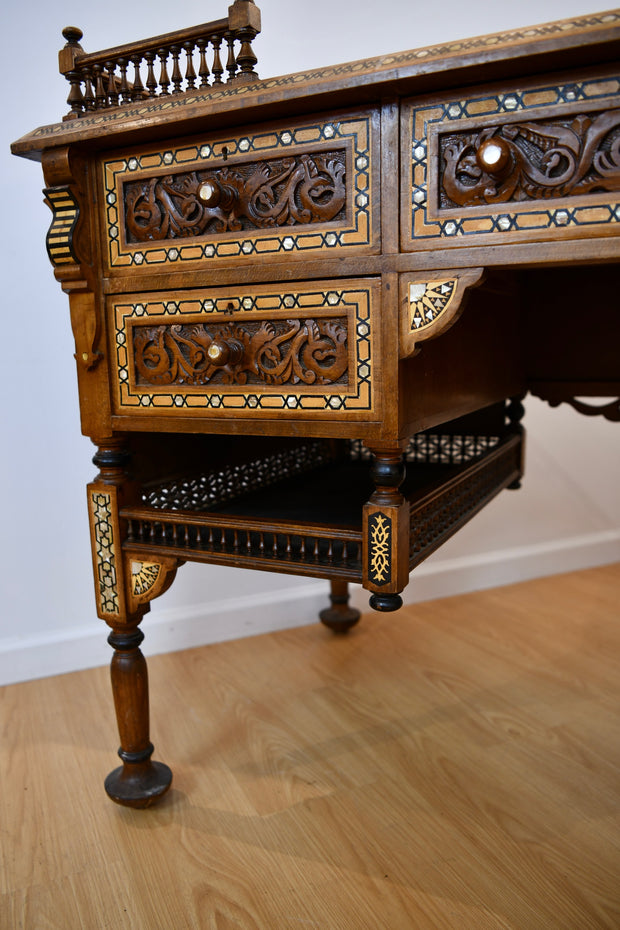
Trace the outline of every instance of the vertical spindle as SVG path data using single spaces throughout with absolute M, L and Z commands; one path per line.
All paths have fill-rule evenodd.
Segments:
M 238 82 L 248 83 L 258 79 L 258 75 L 254 69 L 257 62 L 257 58 L 252 48 L 251 43 L 256 35 L 256 31 L 250 27 L 239 30 L 238 37 L 241 42 L 241 47 L 237 59 L 237 63 L 240 68 L 240 73 L 236 78 Z
M 127 77 L 128 60 L 124 58 L 118 58 L 118 64 L 120 71 L 120 80 L 119 89 L 120 103 L 124 104 L 131 102 L 131 97 Z
M 184 48 L 186 56 L 186 72 L 185 76 L 187 89 L 194 89 L 196 81 L 196 74 L 193 59 L 193 55 L 194 45 L 193 41 L 188 41 L 184 43 Z
M 105 108 L 107 105 L 107 95 L 103 79 L 103 67 L 100 63 L 93 65 L 94 91 L 95 93 L 95 109 L 99 110 Z
M 93 85 L 93 71 L 89 68 L 84 68 L 82 71 L 84 86 L 84 91 L 83 95 L 84 103 L 84 107 L 87 112 L 93 112 L 96 108 L 96 103 Z
M 168 54 L 169 54 L 167 49 L 161 48 L 157 53 L 160 60 L 161 69 L 159 83 L 160 89 L 160 93 L 162 96 L 169 95 L 169 90 L 170 80 L 168 76 L 167 65 Z
M 151 51 L 147 51 L 144 56 L 147 63 L 147 67 L 146 86 L 149 97 L 153 97 L 156 95 L 157 83 L 154 72 L 154 63 L 156 56 L 155 52 Z
M 70 71 L 65 75 L 70 84 L 70 91 L 67 99 L 71 112 L 71 118 L 79 118 L 82 114 L 84 108 L 84 104 L 81 86 L 81 75 L 76 71 Z
M 205 39 L 199 39 L 196 43 L 199 53 L 199 66 L 200 88 L 209 87 L 209 79 L 210 73 L 206 56 L 206 49 L 209 42 Z
M 134 76 L 132 92 L 132 100 L 140 100 L 144 95 L 144 86 L 141 79 L 140 68 L 142 58 L 141 54 L 137 54 L 132 56 L 131 60 L 134 67 Z
M 224 70 L 221 61 L 220 53 L 221 37 L 215 34 L 211 39 L 212 46 L 214 51 L 212 69 L 214 85 L 220 85 L 223 83 L 222 76 Z
M 169 49 L 172 56 L 173 63 L 172 76 L 173 94 L 181 93 L 182 89 L 182 75 L 179 62 L 181 51 L 181 47 L 174 45 Z
M 116 78 L 115 76 L 116 62 L 109 61 L 104 64 L 107 72 L 107 95 L 110 106 L 114 106 L 118 105 L 118 94 Z
M 237 72 L 237 63 L 234 48 L 235 37 L 229 30 L 225 35 L 225 38 L 228 46 L 227 67 L 226 65 L 227 75 L 227 82 L 231 82 L 234 81 L 236 70 Z

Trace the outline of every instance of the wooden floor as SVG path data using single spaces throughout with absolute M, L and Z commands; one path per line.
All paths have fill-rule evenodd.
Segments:
M 161 806 L 140 812 L 117 807 L 103 795 L 102 778 L 116 763 L 116 733 L 106 668 L 0 688 L 2 729 L 0 798 L 1 856 L 1 929 L 176 930 L 183 927 L 216 930 L 397 930 L 401 928 L 551 930 L 620 929 L 620 564 L 411 607 L 393 615 L 367 615 L 351 635 L 337 638 L 319 625 L 149 659 L 155 756 L 174 767 L 173 789 Z

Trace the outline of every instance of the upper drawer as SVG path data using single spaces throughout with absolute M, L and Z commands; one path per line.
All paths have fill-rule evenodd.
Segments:
M 190 144 L 185 141 L 107 155 L 99 167 L 104 201 L 103 220 L 105 261 L 110 272 L 196 269 L 256 261 L 262 258 L 291 260 L 354 252 L 376 252 L 379 247 L 379 123 L 376 113 L 367 112 L 261 126 L 230 135 L 204 136 Z
M 431 99 L 410 101 L 403 108 L 402 248 L 408 250 L 569 239 L 611 235 L 620 231 L 620 204 L 616 193 L 620 188 L 620 77 L 606 76 L 558 83 L 488 88 L 465 98 L 445 95 Z

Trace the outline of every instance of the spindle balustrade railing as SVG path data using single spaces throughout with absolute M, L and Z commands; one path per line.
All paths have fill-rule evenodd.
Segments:
M 228 8 L 228 17 L 198 26 L 89 54 L 85 53 L 79 43 L 84 33 L 76 27 L 66 27 L 62 33 L 67 42 L 59 54 L 59 70 L 71 84 L 67 101 L 71 109 L 63 120 L 80 118 L 92 112 L 151 98 L 177 94 L 224 84 L 252 82 L 258 78 L 255 68 L 257 61 L 251 44 L 261 27 L 260 11 L 253 0 L 237 0 Z
M 158 550 L 179 556 L 191 551 L 194 558 L 200 559 L 201 552 L 216 561 L 251 562 L 253 567 L 265 567 L 268 563 L 291 564 L 297 573 L 329 577 L 331 574 L 358 580 L 361 576 L 362 539 L 360 529 L 308 524 L 295 528 L 284 521 L 274 522 L 246 517 L 241 518 L 203 513 L 199 517 L 186 512 L 171 511 L 163 515 L 150 509 L 127 507 L 121 511 L 127 526 L 126 546 L 130 551 L 154 553 Z

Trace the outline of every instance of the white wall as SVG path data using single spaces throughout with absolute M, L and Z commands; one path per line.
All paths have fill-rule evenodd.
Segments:
M 0 368 L 2 422 L 0 684 L 108 662 L 105 625 L 95 617 L 84 488 L 95 472 L 90 443 L 80 435 L 68 303 L 54 279 L 43 244 L 51 215 L 42 202 L 40 165 L 10 156 L 8 143 L 38 125 L 57 121 L 65 111 L 66 83 L 56 70 L 63 26 L 79 25 L 85 33 L 83 47 L 93 50 L 217 18 L 225 12 L 226 0 L 131 3 L 108 0 L 103 5 L 75 0 L 12 3 L 2 16 L 5 24 L 2 169 L 4 215 L 1 256 L 4 299 Z M 529 460 L 523 490 L 504 494 L 416 572 L 406 594 L 409 600 L 432 597 L 620 559 L 620 497 L 617 477 L 620 458 L 620 428 L 605 421 L 585 419 L 568 409 L 553 410 L 536 401 L 528 402 Z M 523 0 L 518 4 L 490 4 L 477 0 L 422 4 L 399 0 L 370 4 L 352 0 L 262 0 L 263 32 L 255 44 L 264 77 L 596 11 L 599 4 L 576 0 Z M 210 566 L 189 565 L 182 568 L 170 592 L 156 602 L 144 623 L 146 652 L 164 651 L 311 621 L 325 601 L 326 583 Z M 356 590 L 355 603 L 366 608 L 366 595 Z

